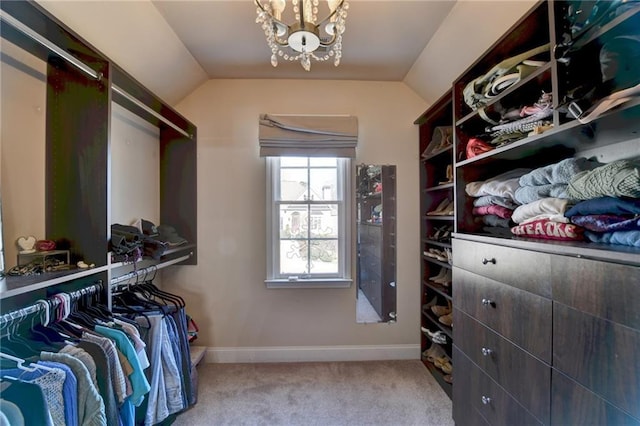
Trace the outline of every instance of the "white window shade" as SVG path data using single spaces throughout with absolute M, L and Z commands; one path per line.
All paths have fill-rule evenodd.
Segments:
M 260 119 L 259 133 L 260 153 L 261 157 L 281 156 L 330 157 L 343 157 L 354 158 L 358 135 L 358 127 L 357 118 L 353 116 L 302 116 L 261 114 Z

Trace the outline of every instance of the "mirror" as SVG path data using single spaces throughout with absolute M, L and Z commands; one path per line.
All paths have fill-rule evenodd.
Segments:
M 356 308 L 357 322 L 361 323 L 384 322 L 395 322 L 396 314 L 396 221 L 396 165 L 366 165 L 357 165 L 356 172 L 357 233 L 357 304 Z

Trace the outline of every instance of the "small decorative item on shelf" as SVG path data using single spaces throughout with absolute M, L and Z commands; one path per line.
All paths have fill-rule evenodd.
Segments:
M 26 237 L 22 236 L 16 240 L 16 244 L 19 249 L 19 253 L 25 254 L 32 253 L 36 251 L 35 246 L 36 242 L 36 238 L 34 236 L 30 236 Z
M 35 243 L 35 247 L 37 251 L 48 251 L 55 250 L 56 246 L 55 242 L 51 240 L 39 240 Z

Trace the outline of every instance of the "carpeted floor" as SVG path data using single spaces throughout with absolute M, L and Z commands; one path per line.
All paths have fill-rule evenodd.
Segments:
M 353 425 L 396 425 L 445 426 L 454 424 L 451 415 L 451 401 L 419 360 L 401 360 L 397 361 L 274 363 L 250 364 L 202 364 L 198 367 L 199 385 L 198 403 L 194 407 L 178 416 L 175 425 L 194 426 L 203 425 L 315 425 L 330 426 Z

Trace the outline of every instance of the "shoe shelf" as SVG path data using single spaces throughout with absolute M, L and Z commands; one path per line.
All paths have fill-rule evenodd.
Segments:
M 453 338 L 452 327 L 448 326 L 439 322 L 438 317 L 429 309 L 427 310 L 423 309 L 422 311 L 423 317 L 427 319 L 428 323 L 425 327 L 431 330 L 434 325 L 445 334 L 446 334 L 450 342 Z
M 430 161 L 435 158 L 444 154 L 447 153 L 452 156 L 453 145 L 449 145 L 449 146 L 436 150 L 426 155 L 422 156 L 422 162 L 425 163 Z
M 426 216 L 427 215 L 423 216 L 423 219 L 433 220 L 446 221 L 454 221 L 454 216 L 452 215 L 436 215 Z
M 442 296 L 448 300 L 452 300 L 451 288 L 435 282 L 427 280 L 423 280 L 423 285 L 428 288 L 428 289 L 437 293 Z
M 439 321 L 437 316 L 431 310 L 431 300 L 440 305 L 452 305 L 452 289 L 432 280 L 451 271 L 451 235 L 454 231 L 454 191 L 454 164 L 453 103 L 452 90 L 439 99 L 420 117 L 413 123 L 419 126 L 420 182 L 420 206 L 422 214 L 421 227 L 421 268 L 422 278 L 419 283 L 422 291 L 421 314 L 421 327 L 432 332 L 441 331 L 446 337 L 446 343 L 433 342 L 426 332 L 422 330 L 421 345 L 421 353 L 433 344 L 439 344 L 450 358 L 452 345 L 452 329 Z M 423 362 L 447 394 L 451 397 L 452 386 L 444 380 L 444 373 L 423 356 Z
M 450 398 L 452 398 L 452 384 L 448 383 L 444 380 L 445 374 L 432 363 L 425 358 L 423 358 L 422 361 L 423 363 L 436 380 L 441 387 Z
M 452 244 L 451 244 L 450 240 L 446 242 L 436 241 L 438 240 L 432 240 L 427 238 L 422 240 L 422 243 L 427 245 L 440 247 L 447 248 L 451 248 Z
M 452 189 L 454 188 L 454 184 L 453 182 L 449 182 L 449 183 L 442 184 L 435 186 L 426 188 L 422 191 L 426 192 L 439 191 Z

